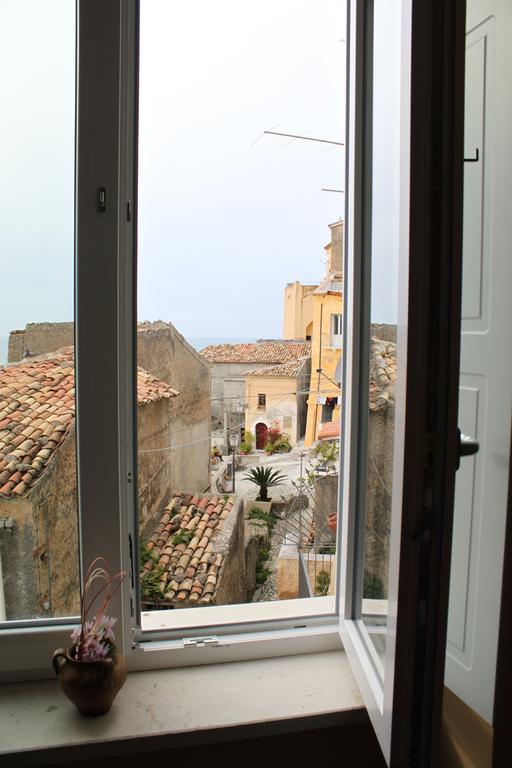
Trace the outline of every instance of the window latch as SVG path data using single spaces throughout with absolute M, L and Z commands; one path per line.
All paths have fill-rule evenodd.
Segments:
M 197 647 L 214 646 L 218 645 L 219 643 L 217 636 L 211 635 L 209 636 L 195 637 L 187 638 L 183 638 L 182 642 L 184 647 L 188 647 L 193 646 Z

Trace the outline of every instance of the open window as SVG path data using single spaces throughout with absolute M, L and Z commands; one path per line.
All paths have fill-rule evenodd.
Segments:
M 119 618 L 118 636 L 132 669 L 195 664 L 340 647 L 342 637 L 385 755 L 389 763 L 410 764 L 412 753 L 428 756 L 437 734 L 443 667 L 454 476 L 457 450 L 456 428 L 460 302 L 460 199 L 462 168 L 463 3 L 372 2 L 354 1 L 348 4 L 347 52 L 348 85 L 343 332 L 343 377 L 336 358 L 330 378 L 322 366 L 308 372 L 298 367 L 296 396 L 309 376 L 324 380 L 325 396 L 343 398 L 342 420 L 336 423 L 342 448 L 335 566 L 337 595 L 321 595 L 310 609 L 286 614 L 279 603 L 248 617 L 249 611 L 220 618 L 210 606 L 195 612 L 192 624 L 173 628 L 155 611 L 145 629 L 141 622 L 138 514 L 140 494 L 136 414 L 139 379 L 146 400 L 173 400 L 173 388 L 137 372 L 136 291 L 138 203 L 137 168 L 137 93 L 139 10 L 136 0 L 89 0 L 79 3 L 78 50 L 76 341 L 78 422 L 78 459 L 81 561 L 87 564 L 101 551 L 114 571 L 124 569 L 130 574 L 111 609 Z M 31 672 L 42 670 L 58 631 L 49 626 L 2 630 L 1 643 L 10 651 L 28 639 L 35 649 Z M 373 438 L 376 421 L 384 421 L 385 454 Z M 334 274 L 323 294 L 338 296 L 340 277 Z M 156 438 L 147 424 L 147 447 L 155 454 L 169 446 L 151 444 Z M 371 571 L 375 559 L 386 564 L 386 578 Z M 368 494 L 369 478 L 380 493 L 377 502 Z M 148 479 L 165 470 L 148 462 Z M 315 418 L 321 392 L 314 391 Z M 383 324 L 396 327 L 384 338 Z M 272 430 L 272 419 L 257 423 Z

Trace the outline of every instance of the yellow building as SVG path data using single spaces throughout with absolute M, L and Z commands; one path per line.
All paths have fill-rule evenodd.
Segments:
M 313 321 L 313 294 L 318 285 L 304 285 L 297 281 L 296 282 L 287 284 L 285 288 L 284 307 L 284 318 L 283 339 L 301 339 L 310 340 L 312 335 Z
M 251 371 L 246 374 L 246 396 L 245 430 L 252 433 L 254 440 L 254 447 L 259 450 L 264 448 L 270 429 L 276 429 L 289 436 L 289 441 L 292 446 L 304 436 L 307 413 L 307 394 L 309 386 L 311 367 L 311 358 L 307 356 L 269 368 Z
M 285 289 L 284 331 L 288 338 L 302 338 L 291 334 L 302 334 L 311 339 L 311 373 L 305 441 L 305 446 L 310 446 L 331 429 L 327 425 L 340 420 L 340 397 L 343 314 L 342 296 L 343 274 L 343 222 L 340 221 L 330 225 L 331 241 L 325 248 L 327 255 L 327 269 L 325 277 L 318 286 L 302 285 L 296 282 L 287 285 Z

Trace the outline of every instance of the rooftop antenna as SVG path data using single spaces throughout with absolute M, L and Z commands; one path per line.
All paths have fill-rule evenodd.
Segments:
M 340 193 L 344 194 L 344 190 L 335 189 L 329 188 L 321 188 L 321 191 L 324 192 L 329 192 Z
M 312 141 L 329 144 L 335 146 L 345 146 L 344 143 L 320 138 L 296 134 L 292 134 L 281 132 L 277 132 L 273 130 L 264 130 L 263 134 L 279 136 L 288 138 Z

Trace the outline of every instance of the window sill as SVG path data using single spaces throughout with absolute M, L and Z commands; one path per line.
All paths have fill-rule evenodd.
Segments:
M 44 681 L 0 686 L 0 756 L 9 754 L 9 765 L 42 765 L 50 759 L 55 764 L 69 759 L 114 755 L 218 741 L 252 735 L 281 733 L 344 722 L 353 722 L 367 718 L 363 702 L 344 651 L 331 651 L 304 655 L 175 669 L 131 672 L 110 713 L 97 719 L 82 718 L 60 690 L 56 681 Z

